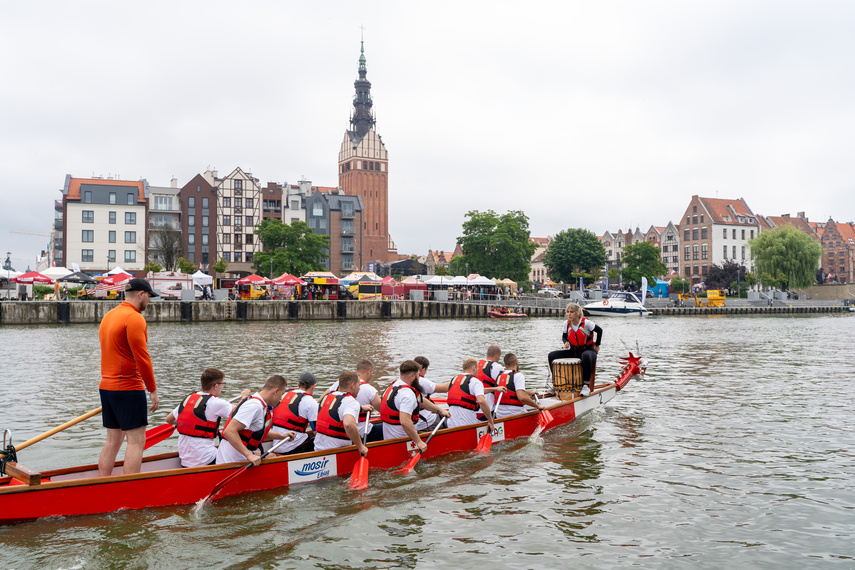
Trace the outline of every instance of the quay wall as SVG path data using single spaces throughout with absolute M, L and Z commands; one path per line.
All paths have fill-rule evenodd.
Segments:
M 486 318 L 488 304 L 471 302 L 395 301 L 332 301 L 194 301 L 190 302 L 168 301 L 151 303 L 143 314 L 148 322 L 193 322 L 365 319 L 431 319 Z M 13 301 L 0 303 L 0 325 L 52 324 L 57 323 L 82 324 L 98 324 L 105 313 L 117 305 L 118 301 Z M 849 312 L 848 304 L 811 304 L 777 304 L 770 306 L 687 307 L 671 306 L 649 307 L 651 315 L 662 316 L 752 315 L 826 313 Z M 523 306 L 519 309 L 531 317 L 545 317 L 560 318 L 564 316 L 563 304 L 557 303 L 552 306 Z

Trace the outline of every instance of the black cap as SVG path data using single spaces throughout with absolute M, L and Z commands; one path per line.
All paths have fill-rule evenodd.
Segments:
M 298 385 L 302 385 L 308 387 L 310 387 L 316 384 L 316 379 L 314 375 L 307 372 L 303 372 L 298 379 Z
M 134 278 L 129 280 L 125 287 L 125 292 L 134 291 L 144 291 L 149 293 L 151 297 L 158 297 L 159 295 L 152 289 L 150 285 L 145 279 L 139 278 Z

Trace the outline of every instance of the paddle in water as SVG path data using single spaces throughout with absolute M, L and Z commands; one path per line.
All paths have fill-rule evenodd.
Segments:
M 194 509 L 194 513 L 200 512 L 204 505 L 211 500 L 229 483 L 243 473 L 248 469 L 254 465 L 251 461 L 247 465 L 239 469 L 218 483 L 210 493 L 206 497 L 199 501 Z M 261 455 L 260 457 L 262 460 L 284 443 L 293 437 L 289 435 L 289 436 L 281 440 L 277 443 L 269 450 Z
M 369 466 L 367 456 L 360 456 L 356 463 L 351 477 L 349 483 L 349 487 L 352 489 L 359 490 L 367 488 L 368 474 L 368 468 Z M 363 438 L 363 444 L 366 443 L 369 429 L 370 411 L 366 417 Z
M 416 452 L 403 467 L 396 471 L 397 474 L 408 474 L 413 471 L 414 467 L 421 457 L 422 452 L 418 450 Z M 426 446 L 447 419 L 443 417 L 431 433 L 425 443 Z
M 489 454 L 491 448 L 492 442 L 492 433 L 488 430 L 481 438 L 478 443 L 476 447 L 476 452 L 487 454 Z M 495 415 L 503 395 L 501 392 L 498 398 L 497 398 L 495 406 L 491 414 L 495 419 Z

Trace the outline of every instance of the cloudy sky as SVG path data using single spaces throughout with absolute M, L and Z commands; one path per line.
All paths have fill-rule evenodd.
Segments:
M 337 185 L 337 155 L 350 112 L 362 24 L 365 28 L 365 48 L 379 132 L 390 154 L 390 229 L 401 253 L 424 253 L 429 249 L 452 249 L 467 210 L 521 210 L 528 214 L 533 235 L 545 236 L 575 226 L 596 232 L 676 223 L 692 195 L 746 199 L 753 211 L 770 216 L 804 211 L 811 220 L 855 219 L 853 140 L 855 136 L 855 4 L 850 2 L 722 1 L 496 2 L 238 2 L 154 1 L 143 3 L 66 1 L 4 2 L 0 10 L 0 254 L 10 250 L 17 270 L 31 264 L 48 239 L 9 231 L 48 232 L 65 177 L 113 176 L 167 186 L 174 175 L 181 185 L 210 166 L 225 174 L 238 166 L 266 181 L 295 182 L 302 177 L 324 186 Z

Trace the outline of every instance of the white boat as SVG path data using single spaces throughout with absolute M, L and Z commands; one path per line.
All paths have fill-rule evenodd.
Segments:
M 642 301 L 634 293 L 628 292 L 614 292 L 609 297 L 598 302 L 589 303 L 582 307 L 584 312 L 591 316 L 646 316 L 650 314 L 645 308 Z

